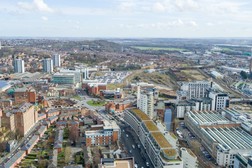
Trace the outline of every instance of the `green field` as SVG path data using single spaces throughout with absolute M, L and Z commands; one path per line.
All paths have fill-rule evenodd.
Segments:
M 141 50 L 146 50 L 161 51 L 159 50 L 168 51 L 181 51 L 179 52 L 184 51 L 188 51 L 185 49 L 177 48 L 163 47 L 152 47 L 138 46 L 130 46 L 133 48 Z
M 99 106 L 103 106 L 107 103 L 104 101 L 98 101 L 90 100 L 86 102 L 88 103 L 87 104 L 91 106 L 97 106 L 95 107 Z

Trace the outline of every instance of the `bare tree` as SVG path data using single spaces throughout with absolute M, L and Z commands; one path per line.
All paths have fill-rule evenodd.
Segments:
M 72 125 L 69 132 L 69 139 L 72 141 L 76 142 L 78 140 L 79 136 L 79 130 L 78 125 Z

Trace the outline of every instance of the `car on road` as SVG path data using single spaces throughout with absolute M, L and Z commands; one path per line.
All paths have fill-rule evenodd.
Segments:
M 135 149 L 135 145 L 133 143 L 132 148 Z
M 132 150 L 129 150 L 129 153 L 132 153 Z
M 126 135 L 127 139 L 129 137 L 127 133 Z
M 149 167 L 149 162 L 146 162 L 146 166 Z
M 138 148 L 142 147 L 140 146 L 142 145 L 138 144 Z

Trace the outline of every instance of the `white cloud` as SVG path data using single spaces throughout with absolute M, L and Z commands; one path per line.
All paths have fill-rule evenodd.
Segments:
M 32 0 L 34 1 L 30 3 L 26 2 L 18 2 L 18 5 L 21 9 L 33 11 L 37 11 L 35 10 L 42 12 L 47 12 L 51 13 L 55 11 L 47 5 L 44 1 L 45 0 Z
M 153 6 L 153 10 L 159 12 L 164 12 L 166 9 L 165 5 L 160 3 L 161 2 L 156 2 Z
M 48 21 L 48 18 L 44 16 L 43 16 L 40 18 L 44 21 Z
M 122 11 L 127 12 L 131 12 L 135 6 L 135 3 L 134 3 L 130 1 L 125 1 L 127 2 L 123 2 L 119 5 L 119 9 Z
M 199 25 L 194 21 L 190 20 L 188 21 L 184 21 L 180 19 L 176 19 L 178 20 L 174 20 L 166 22 L 160 22 L 144 24 L 140 23 L 141 24 L 120 24 L 119 26 L 124 28 L 131 29 L 135 28 L 146 29 L 154 29 L 163 30 L 173 28 L 183 27 L 190 28 L 196 27 Z

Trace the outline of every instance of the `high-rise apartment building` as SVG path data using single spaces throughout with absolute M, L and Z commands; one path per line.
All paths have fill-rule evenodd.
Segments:
M 53 54 L 53 66 L 58 67 L 62 66 L 61 65 L 61 56 L 59 54 L 55 54 L 54 56 Z
M 24 61 L 25 60 L 19 59 L 15 59 L 14 62 L 14 72 L 17 73 L 24 73 L 25 72 Z
M 155 117 L 154 112 L 154 96 L 152 91 L 150 91 L 144 90 L 146 91 L 143 91 L 139 94 L 138 92 L 138 96 L 140 97 L 137 97 L 138 101 L 137 107 L 145 113 L 152 119 Z
M 50 58 L 46 58 L 44 59 L 43 60 L 43 72 L 52 73 L 53 71 L 53 60 Z

